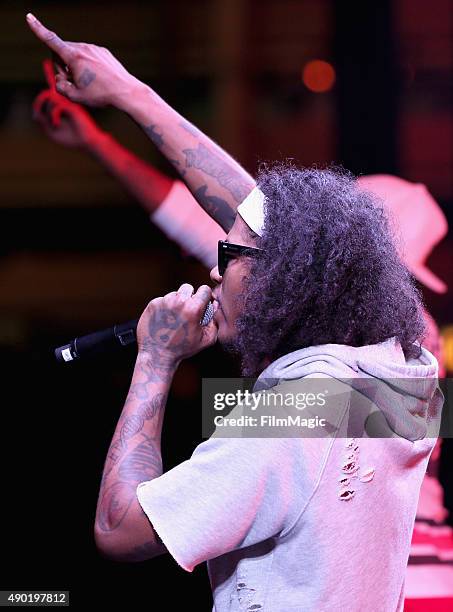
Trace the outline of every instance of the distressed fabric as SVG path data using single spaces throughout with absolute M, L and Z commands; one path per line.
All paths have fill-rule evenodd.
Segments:
M 199 563 L 207 561 L 214 601 L 213 612 L 249 612 L 358 611 L 399 611 L 403 609 L 404 578 L 420 487 L 436 438 L 423 438 L 412 441 L 398 435 L 391 438 L 222 438 L 214 436 L 197 447 L 189 459 L 156 479 L 137 485 L 137 495 L 141 506 L 170 553 L 182 568 L 190 572 Z M 274 362 L 259 377 L 256 388 L 273 378 L 276 383 L 320 374 L 334 378 L 392 376 L 425 381 L 408 400 L 407 418 L 417 423 L 413 430 L 419 435 L 421 414 L 426 421 L 439 421 L 441 404 L 437 388 L 437 361 L 424 349 L 420 359 L 407 361 L 396 339 L 378 345 L 356 348 L 338 345 L 324 345 L 295 351 Z M 349 407 L 346 401 L 340 411 Z

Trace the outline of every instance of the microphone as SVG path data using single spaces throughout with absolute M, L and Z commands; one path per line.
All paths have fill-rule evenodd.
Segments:
M 78 337 L 67 344 L 56 348 L 54 352 L 58 362 L 64 363 L 73 361 L 84 357 L 108 352 L 114 349 L 136 343 L 137 339 L 136 335 L 136 331 L 139 319 L 135 319 L 121 324 L 117 324 L 112 327 L 86 335 Z M 199 323 L 204 326 L 209 324 L 214 315 L 214 309 L 211 301 L 207 306 Z

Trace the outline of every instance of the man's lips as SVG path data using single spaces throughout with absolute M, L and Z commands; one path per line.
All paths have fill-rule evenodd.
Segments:
M 213 299 L 214 317 L 218 310 L 222 311 L 221 312 L 223 317 L 225 318 L 225 314 L 224 314 L 221 302 L 218 298 L 219 297 L 214 297 Z

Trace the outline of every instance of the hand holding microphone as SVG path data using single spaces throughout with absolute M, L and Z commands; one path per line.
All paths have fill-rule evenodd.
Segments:
M 194 295 L 194 288 L 188 284 L 183 284 L 178 290 L 150 302 L 139 320 L 133 320 L 96 332 L 76 338 L 69 343 L 55 349 L 56 359 L 61 362 L 68 362 L 88 356 L 109 352 L 117 348 L 137 342 L 139 350 L 142 354 L 150 354 L 155 361 L 169 364 L 173 362 L 177 363 L 183 359 L 198 352 L 215 343 L 217 336 L 217 326 L 213 321 L 214 307 L 211 301 L 212 293 L 210 288 L 206 285 L 201 286 Z
M 212 297 L 212 289 L 206 285 L 202 285 L 195 293 L 192 285 L 185 283 L 178 290 L 161 297 L 153 299 L 148 305 L 140 318 L 137 328 L 137 341 L 139 354 L 145 354 L 151 357 L 154 367 L 170 367 L 214 344 L 217 338 L 217 326 L 212 319 L 205 325 L 200 325 Z

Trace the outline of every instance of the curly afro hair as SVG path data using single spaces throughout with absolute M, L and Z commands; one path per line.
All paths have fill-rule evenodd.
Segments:
M 262 168 L 256 182 L 266 196 L 264 233 L 256 245 L 264 250 L 259 256 L 250 259 L 250 273 L 246 279 L 243 293 L 244 309 L 236 324 L 238 331 L 236 347 L 242 358 L 242 373 L 247 376 L 258 376 L 265 358 L 273 360 L 292 351 L 305 347 L 330 343 L 358 346 L 376 344 L 396 335 L 406 355 L 417 356 L 421 346 L 414 343 L 422 338 L 424 331 L 421 296 L 410 274 L 400 259 L 383 205 L 371 194 L 359 188 L 354 177 L 344 169 L 334 167 L 327 169 L 299 168 L 289 163 Z

